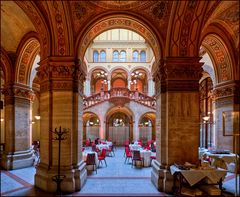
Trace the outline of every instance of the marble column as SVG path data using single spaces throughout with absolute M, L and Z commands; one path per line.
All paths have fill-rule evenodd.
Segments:
M 148 96 L 153 96 L 153 90 L 154 86 L 153 88 L 153 82 L 152 78 L 149 78 L 148 81 Z
M 200 58 L 167 58 L 166 60 L 161 62 L 158 71 L 154 74 L 155 81 L 157 106 L 156 107 L 156 140 L 157 158 L 152 165 L 153 167 L 151 175 L 151 179 L 154 185 L 161 191 L 172 193 L 173 177 L 169 170 L 170 165 L 177 163 L 183 163 L 187 162 L 194 163 L 198 162 L 199 129 L 200 129 L 199 120 L 199 82 L 202 64 L 199 62 Z
M 90 87 L 90 79 L 88 78 L 87 77 L 84 83 L 85 87 L 84 85 L 84 93 L 86 96 L 90 96 L 91 92 Z
M 5 138 L 6 142 L 5 151 L 2 157 L 1 166 L 6 169 L 9 170 L 15 169 L 32 166 L 34 161 L 33 152 L 31 148 L 31 123 L 30 125 L 31 119 L 31 103 L 34 97 L 33 91 L 27 86 L 19 84 L 6 84 L 4 91 L 3 90 L 5 100 L 4 105 L 5 103 L 4 111 L 5 109 Z
M 79 191 L 84 185 L 87 175 L 84 162 L 82 159 L 82 149 L 83 125 L 82 121 L 83 109 L 83 88 L 84 74 L 81 69 L 81 65 L 76 64 L 74 57 L 49 57 L 41 62 L 37 72 L 40 82 L 40 109 L 41 121 L 40 126 L 41 130 L 40 137 L 40 163 L 37 167 L 35 177 L 35 186 L 45 191 L 52 192 L 56 192 L 56 183 L 51 180 L 53 176 L 57 175 L 58 163 L 58 141 L 54 140 L 55 135 L 51 132 L 60 127 L 70 131 L 65 135 L 66 139 L 61 144 L 61 162 L 60 166 L 61 174 L 66 176 L 61 183 L 61 188 L 63 192 L 72 192 Z

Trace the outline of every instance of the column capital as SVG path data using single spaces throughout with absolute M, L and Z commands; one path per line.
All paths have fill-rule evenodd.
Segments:
M 164 60 L 159 61 L 159 65 L 157 70 L 154 75 L 154 79 L 156 87 L 156 95 L 160 93 L 160 92 L 173 91 L 199 91 L 198 86 L 199 88 L 199 81 L 201 77 L 203 63 L 199 62 L 201 58 L 197 57 L 169 57 Z
M 37 70 L 37 76 L 39 77 L 40 85 L 40 91 L 43 92 L 50 90 L 72 90 L 76 92 L 76 91 L 83 94 L 83 83 L 85 79 L 85 74 L 82 68 L 81 63 L 80 61 L 72 57 L 50 57 L 40 62 L 40 66 Z
M 35 99 L 35 95 L 32 89 L 31 90 L 28 86 L 21 84 L 11 84 L 9 83 L 8 85 L 7 83 L 2 91 L 3 95 L 4 93 L 5 99 L 5 104 L 14 104 L 14 100 L 17 98 L 23 99 L 26 100 L 33 101 Z
M 212 96 L 215 101 L 222 100 L 230 100 L 228 101 L 236 104 L 240 104 L 240 91 L 239 93 L 240 85 L 240 80 L 236 80 L 234 81 L 229 81 L 224 83 L 218 84 L 215 86 L 212 92 Z M 226 102 L 225 103 L 226 105 Z

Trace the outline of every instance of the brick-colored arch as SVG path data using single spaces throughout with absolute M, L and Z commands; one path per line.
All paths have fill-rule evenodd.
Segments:
M 217 35 L 213 34 L 209 34 L 203 39 L 202 44 L 202 45 L 206 50 L 211 58 L 213 62 L 214 70 L 216 71 L 215 76 L 216 74 L 216 79 L 217 83 L 223 82 L 225 81 L 232 80 L 233 78 L 233 66 L 229 51 L 223 40 Z
M 30 81 L 31 70 L 32 68 L 33 62 L 37 54 L 39 53 L 40 49 L 40 45 L 39 41 L 36 36 L 33 36 L 36 34 L 27 34 L 21 41 L 17 51 L 16 71 L 15 74 L 15 81 L 22 84 L 29 85 Z
M 8 56 L 6 51 L 1 47 L 1 67 L 3 71 L 5 83 L 7 83 L 11 81 L 12 81 L 13 69 L 12 64 Z
M 154 53 L 156 61 L 157 60 L 159 60 L 162 56 L 162 49 L 161 51 L 162 46 L 160 42 L 162 39 L 157 37 L 153 30 L 146 24 L 136 18 L 124 15 L 112 15 L 98 20 L 91 24 L 90 24 L 88 28 L 84 30 L 86 32 L 82 35 L 80 34 L 77 39 L 76 50 L 77 54 L 76 56 L 80 59 L 84 60 L 84 55 L 87 48 L 93 39 L 97 36 L 105 31 L 112 29 L 121 28 L 130 30 L 135 32 L 142 36 L 149 44 L 151 47 Z

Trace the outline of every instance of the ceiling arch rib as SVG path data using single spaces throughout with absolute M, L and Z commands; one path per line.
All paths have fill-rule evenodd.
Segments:
M 209 34 L 203 39 L 202 44 L 204 48 L 208 51 L 211 58 L 213 60 L 214 70 L 216 70 L 216 77 L 217 83 L 219 83 L 233 79 L 233 67 L 230 55 L 229 56 L 229 52 L 226 46 L 222 40 L 219 36 L 213 34 Z

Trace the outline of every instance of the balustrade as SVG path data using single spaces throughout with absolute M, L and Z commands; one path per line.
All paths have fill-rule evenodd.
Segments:
M 92 95 L 88 97 L 85 97 L 83 102 L 84 104 L 84 109 L 91 107 L 104 101 L 107 101 L 113 98 L 119 97 L 120 98 L 122 97 L 127 98 L 130 100 L 134 101 L 151 108 L 155 109 L 156 107 L 156 102 L 155 98 L 151 97 L 137 91 L 131 91 L 127 88 L 112 88 L 111 90 L 107 91 L 102 91 L 96 94 Z

